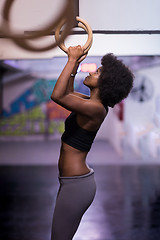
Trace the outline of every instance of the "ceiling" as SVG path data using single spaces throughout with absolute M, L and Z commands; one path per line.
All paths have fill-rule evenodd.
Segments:
M 1 61 L 0 65 L 4 72 L 3 76 L 2 77 L 2 72 L 1 70 L 1 75 L 3 80 L 3 84 L 7 84 L 12 83 L 19 80 L 21 81 L 25 81 L 25 77 L 29 76 L 36 79 L 38 78 L 42 78 L 47 80 L 53 79 L 57 79 L 57 78 L 62 70 L 67 60 L 67 57 L 55 57 L 51 59 L 45 59 L 33 60 L 35 59 L 27 60 L 7 60 Z M 134 72 L 142 68 L 151 67 L 156 65 L 160 66 L 160 56 L 121 56 L 120 59 L 122 59 L 125 64 L 131 68 Z M 88 56 L 82 63 L 88 64 L 92 63 L 96 64 L 97 67 L 99 67 L 101 63 L 101 57 L 103 56 L 98 56 L 94 57 Z M 77 74 L 77 79 L 80 79 L 85 77 L 88 73 L 89 72 L 83 72 L 81 71 L 81 67 L 80 65 L 78 76 Z

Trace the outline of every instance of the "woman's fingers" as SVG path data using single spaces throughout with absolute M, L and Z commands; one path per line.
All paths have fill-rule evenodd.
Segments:
M 73 58 L 78 60 L 79 59 L 84 55 L 84 51 L 82 47 L 79 45 L 78 46 L 70 47 L 68 49 L 68 55 L 69 57 L 73 57 Z

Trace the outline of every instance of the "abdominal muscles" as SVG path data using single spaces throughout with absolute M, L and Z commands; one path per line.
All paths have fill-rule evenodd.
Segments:
M 65 177 L 74 176 L 78 176 L 83 175 L 89 173 L 90 170 L 86 163 L 86 157 L 88 152 L 84 152 L 76 149 L 62 142 L 58 166 L 59 168 L 59 172 L 60 176 L 67 176 Z

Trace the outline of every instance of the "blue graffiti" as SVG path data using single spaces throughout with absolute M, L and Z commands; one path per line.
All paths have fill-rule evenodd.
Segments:
M 3 117 L 9 117 L 15 114 L 21 113 L 30 109 L 36 106 L 41 104 L 41 103 L 50 101 L 50 97 L 53 89 L 56 83 L 56 80 L 50 80 L 40 79 L 36 81 L 32 87 L 27 90 L 20 96 L 12 102 L 11 101 L 9 108 L 10 108 L 10 112 L 5 109 L 3 109 Z M 85 94 L 89 94 L 89 90 L 82 84 L 82 81 L 77 82 L 79 83 L 75 82 L 75 90 L 81 92 Z
M 44 102 L 46 102 L 50 100 L 50 98 L 51 94 L 56 82 L 56 80 L 50 80 L 48 81 L 46 80 L 41 79 L 37 81 L 36 82 L 31 88 L 27 90 L 19 97 L 12 102 L 11 101 L 10 107 L 10 111 L 8 111 L 5 109 L 3 109 L 3 117 L 9 117 L 15 114 L 23 112 L 32 108 Z

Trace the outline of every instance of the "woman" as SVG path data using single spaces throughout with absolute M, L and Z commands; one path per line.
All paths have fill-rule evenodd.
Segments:
M 57 81 L 51 96 L 52 100 L 72 112 L 65 122 L 65 131 L 62 136 L 62 142 L 59 160 L 59 176 L 60 186 L 56 202 L 53 219 L 52 230 L 52 240 L 71 240 L 73 237 L 80 223 L 81 218 L 94 199 L 96 188 L 93 169 L 89 168 L 86 162 L 86 157 L 90 149 L 97 132 L 106 116 L 108 112 L 108 106 L 112 107 L 126 97 L 132 88 L 133 80 L 133 75 L 125 65 L 112 54 L 105 55 L 102 59 L 102 66 L 98 68 L 96 72 L 90 73 L 85 79 L 83 83 L 90 89 L 90 97 L 74 91 L 74 78 L 79 64 L 86 56 L 84 53 L 84 49 L 80 46 L 68 47 L 68 61 Z

